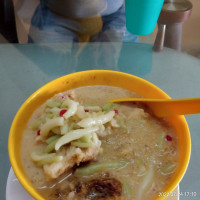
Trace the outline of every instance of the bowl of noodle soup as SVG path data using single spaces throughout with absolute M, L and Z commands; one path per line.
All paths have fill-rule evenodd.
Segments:
M 74 73 L 61 77 L 46 84 L 31 95 L 20 108 L 13 121 L 10 129 L 8 147 L 10 161 L 16 176 L 22 185 L 37 200 L 53 199 L 96 199 L 154 199 L 158 200 L 167 198 L 176 187 L 184 175 L 189 162 L 191 147 L 190 135 L 188 126 L 184 116 L 173 116 L 162 119 L 157 118 L 153 113 L 153 109 L 148 105 L 133 103 L 115 105 L 107 103 L 107 100 L 112 98 L 129 97 L 160 98 L 166 99 L 171 98 L 158 87 L 143 79 L 126 73 L 104 70 L 93 70 Z

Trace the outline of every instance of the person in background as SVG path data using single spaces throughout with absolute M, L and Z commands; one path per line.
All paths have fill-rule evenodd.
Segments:
M 115 41 L 134 42 L 138 42 L 138 36 L 132 34 L 127 31 L 126 26 L 125 9 L 124 4 L 124 0 L 40 0 L 40 3 L 36 9 L 32 18 L 28 41 L 30 43 L 37 43 L 44 42 L 42 43 L 59 42 L 110 42 Z

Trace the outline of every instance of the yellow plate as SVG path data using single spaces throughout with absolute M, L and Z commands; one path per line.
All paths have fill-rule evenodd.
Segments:
M 65 91 L 70 89 L 88 85 L 103 85 L 116 86 L 133 91 L 146 98 L 161 98 L 166 99 L 170 97 L 155 85 L 138 77 L 120 72 L 103 70 L 92 70 L 90 71 L 86 71 L 74 73 L 64 76 L 50 82 L 42 87 L 34 93 L 26 100 L 17 113 L 14 119 L 10 130 L 8 146 L 9 154 L 10 161 L 15 174 L 22 185 L 35 199 L 40 200 L 44 200 L 44 199 L 31 184 L 26 175 L 23 169 L 20 157 L 20 148 L 22 135 L 26 125 L 30 117 L 36 109 L 48 99 L 57 93 Z M 189 162 L 191 147 L 191 143 L 189 129 L 186 121 L 183 116 L 175 116 L 173 117 L 168 117 L 169 121 L 171 122 L 175 129 L 178 137 L 179 153 L 178 165 L 177 169 L 171 179 L 169 184 L 166 186 L 162 192 L 170 192 L 174 190 L 183 176 L 187 168 Z M 157 196 L 156 200 L 160 200 L 166 197 L 160 196 L 162 197 Z

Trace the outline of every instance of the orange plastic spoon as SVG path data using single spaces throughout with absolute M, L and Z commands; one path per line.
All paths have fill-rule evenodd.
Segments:
M 107 102 L 111 102 L 115 103 L 119 102 L 142 102 L 146 103 L 151 107 L 154 112 L 155 115 L 159 117 L 164 117 L 178 115 L 198 114 L 200 114 L 200 97 L 196 97 L 194 98 L 173 99 L 155 99 L 135 98 L 124 98 L 112 99 Z

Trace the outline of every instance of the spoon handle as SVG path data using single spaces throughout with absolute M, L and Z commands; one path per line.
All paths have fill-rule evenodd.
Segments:
M 200 97 L 196 97 L 194 98 L 174 99 L 154 99 L 134 98 L 126 98 L 112 99 L 108 101 L 111 102 L 115 103 L 119 102 L 142 102 L 146 103 L 151 107 L 154 112 L 155 115 L 159 117 L 164 117 L 178 115 L 179 115 L 200 114 Z

